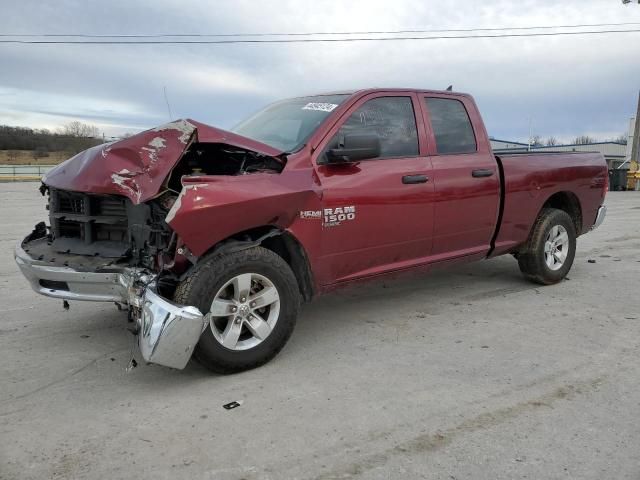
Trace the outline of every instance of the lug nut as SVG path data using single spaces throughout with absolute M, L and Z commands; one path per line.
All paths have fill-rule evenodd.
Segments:
M 245 302 L 246 300 L 246 298 L 245 297 L 241 297 L 241 302 Z
M 234 313 L 238 311 L 236 310 L 238 310 L 236 306 L 233 306 L 231 309 L 231 311 Z
M 250 306 L 253 307 L 254 307 L 256 306 L 256 302 L 254 301 L 255 302 L 251 302 Z

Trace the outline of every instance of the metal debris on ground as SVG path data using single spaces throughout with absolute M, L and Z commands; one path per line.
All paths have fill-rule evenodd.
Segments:
M 223 408 L 229 410 L 234 409 L 242 405 L 243 401 L 241 400 L 237 401 L 234 401 L 223 405 Z
M 138 364 L 137 361 L 133 358 L 132 357 L 129 363 L 125 369 L 126 372 L 130 372 L 132 370 L 137 367 Z

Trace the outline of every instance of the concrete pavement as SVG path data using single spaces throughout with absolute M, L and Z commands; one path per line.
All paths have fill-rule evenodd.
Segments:
M 609 215 L 601 228 L 578 239 L 578 253 L 568 281 L 545 288 L 524 281 L 510 255 L 429 275 L 342 291 L 305 306 L 292 339 L 276 359 L 262 368 L 232 376 L 214 376 L 193 362 L 182 372 L 142 363 L 126 371 L 133 345 L 124 314 L 109 304 L 71 302 L 71 309 L 65 312 L 61 302 L 35 295 L 21 276 L 12 258 L 12 247 L 47 215 L 36 183 L 4 183 L 0 187 L 0 479 L 347 479 L 565 479 L 640 479 L 640 194 L 629 192 L 608 194 Z M 222 404 L 242 400 L 240 408 L 225 410 Z

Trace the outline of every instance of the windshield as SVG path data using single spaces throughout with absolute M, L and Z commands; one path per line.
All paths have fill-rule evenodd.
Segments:
M 349 96 L 348 94 L 338 94 L 334 95 L 324 95 L 294 98 L 280 101 L 268 106 L 251 117 L 232 128 L 233 132 L 256 140 L 286 152 L 291 152 L 300 148 L 316 129 L 333 110 Z

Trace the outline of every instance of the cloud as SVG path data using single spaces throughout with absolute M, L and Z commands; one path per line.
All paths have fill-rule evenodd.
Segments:
M 186 84 L 189 89 L 205 94 L 235 93 L 258 94 L 265 94 L 269 92 L 268 88 L 257 76 L 248 74 L 241 71 L 227 68 L 223 66 L 201 66 L 197 65 L 185 65 L 179 68 L 179 78 L 174 79 Z
M 587 132 L 600 138 L 625 131 L 635 109 L 640 69 L 640 32 L 618 35 L 314 44 L 236 45 L 142 45 L 90 46 L 0 45 L 0 123 L 55 126 L 76 117 L 113 132 L 152 127 L 168 117 L 162 88 L 166 87 L 174 116 L 189 117 L 226 128 L 266 103 L 283 97 L 334 90 L 381 86 L 402 86 L 439 89 L 453 83 L 454 89 L 474 94 L 492 135 L 522 140 L 527 137 L 530 117 L 536 134 L 566 138 Z M 132 2 L 118 0 L 102 4 L 65 0 L 50 4 L 26 0 L 3 9 L 3 33 L 81 33 L 104 34 L 300 32 L 454 28 L 640 22 L 640 6 L 594 0 L 557 2 L 548 0 L 465 2 L 405 1 L 371 0 L 301 2 L 297 0 L 265 1 L 234 0 L 169 2 L 165 0 Z

